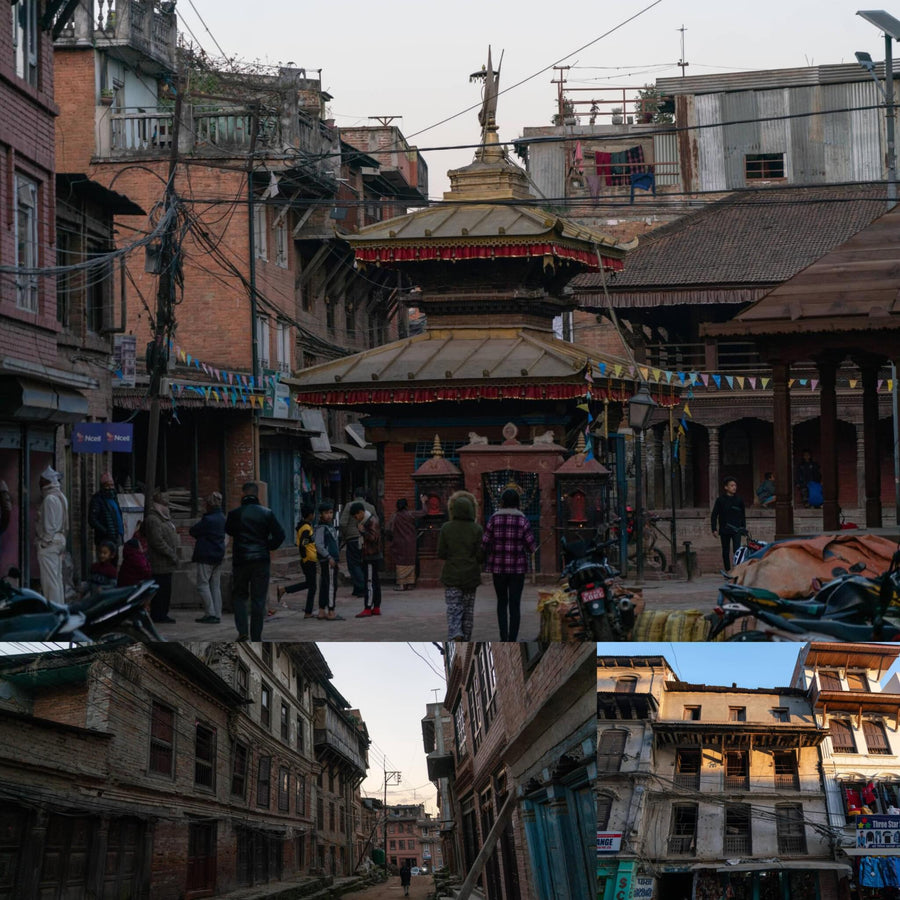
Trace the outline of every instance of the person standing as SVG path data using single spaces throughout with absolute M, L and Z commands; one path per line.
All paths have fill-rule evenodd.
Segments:
M 381 616 L 381 591 L 379 567 L 383 559 L 380 524 L 377 516 L 366 507 L 371 505 L 358 500 L 350 504 L 349 515 L 357 522 L 359 543 L 364 570 L 364 609 L 355 617 Z
M 484 532 L 483 541 L 486 557 L 486 569 L 492 573 L 497 602 L 497 615 L 501 641 L 516 641 L 520 623 L 520 603 L 530 555 L 536 553 L 537 545 L 529 520 L 520 509 L 520 497 L 518 491 L 508 487 L 501 496 L 501 507 L 493 513 Z
M 396 501 L 396 511 L 387 523 L 385 534 L 391 545 L 392 555 L 395 566 L 395 591 L 411 590 L 415 586 L 418 530 L 416 520 L 425 514 L 422 512 L 411 512 L 408 508 L 408 502 L 405 497 Z
M 150 601 L 150 613 L 152 621 L 156 623 L 175 623 L 175 619 L 169 616 L 173 574 L 177 567 L 180 542 L 175 525 L 171 518 L 166 496 L 163 492 L 156 490 L 153 495 L 151 507 L 143 524 L 152 576 L 160 588 Z
M 338 618 L 335 607 L 338 575 L 339 551 L 340 546 L 337 530 L 333 524 L 334 512 L 333 504 L 329 499 L 319 503 L 319 521 L 314 534 L 314 541 L 320 576 L 318 618 L 333 620 Z
M 205 614 L 195 621 L 205 624 L 217 624 L 221 623 L 222 601 L 220 582 L 222 567 L 226 549 L 225 518 L 222 508 L 222 493 L 213 492 L 206 498 L 206 511 L 202 518 L 192 525 L 189 530 L 190 535 L 195 538 L 192 560 L 196 565 L 197 589 L 204 603 Z
M 61 474 L 48 465 L 41 474 L 39 482 L 42 494 L 42 501 L 38 511 L 37 524 L 37 554 L 40 571 L 41 590 L 45 598 L 52 603 L 65 604 L 66 600 L 63 571 L 63 562 L 69 525 L 68 502 L 60 487 Z
M 810 449 L 803 449 L 801 459 L 797 466 L 797 483 L 799 487 L 802 501 L 805 507 L 822 505 L 820 498 L 822 477 L 819 465 L 813 458 Z M 810 483 L 817 485 L 814 491 L 816 496 L 811 500 L 810 493 Z
M 361 502 L 369 513 L 375 515 L 375 507 L 365 500 L 365 488 L 359 487 L 354 490 L 354 501 L 345 505 L 341 512 L 339 520 L 341 544 L 345 547 L 346 558 L 349 575 L 352 583 L 352 596 L 363 597 L 365 593 L 365 576 L 359 537 L 358 524 L 351 514 L 350 509 L 354 502 Z
M 406 860 L 399 873 L 401 886 L 403 887 L 404 896 L 409 896 L 409 890 L 411 882 L 411 866 L 408 860 Z
M 740 530 L 746 528 L 746 515 L 744 502 L 737 494 L 737 480 L 731 476 L 726 476 L 722 482 L 722 493 L 716 500 L 711 513 L 711 530 L 713 535 L 719 537 L 721 543 L 723 563 L 725 571 L 730 571 L 734 564 L 734 555 L 740 545 Z
M 280 546 L 286 537 L 284 531 L 271 509 L 262 505 L 258 497 L 258 485 L 252 481 L 243 484 L 241 505 L 228 513 L 224 530 L 232 539 L 234 617 L 239 641 L 261 641 L 263 622 L 265 618 L 270 575 L 270 552 Z M 250 606 L 248 627 L 248 600 Z
M 476 520 L 476 501 L 473 495 L 465 491 L 456 491 L 448 500 L 449 519 L 441 527 L 438 538 L 437 557 L 444 560 L 440 579 L 445 588 L 445 598 L 449 641 L 470 641 L 472 636 L 476 590 L 481 582 L 481 564 L 484 558 L 482 543 L 483 528 Z
M 283 604 L 282 596 L 286 593 L 295 593 L 306 588 L 307 595 L 304 618 L 312 618 L 317 586 L 317 573 L 318 569 L 317 552 L 313 522 L 315 514 L 315 507 L 310 504 L 302 504 L 301 509 L 301 521 L 297 528 L 296 535 L 296 544 L 299 548 L 301 568 L 305 580 L 288 586 L 278 586 L 277 591 L 277 600 Z
M 107 471 L 102 474 L 100 480 L 100 489 L 91 498 L 88 511 L 88 522 L 94 533 L 94 542 L 96 549 L 105 541 L 112 541 L 117 546 L 117 556 L 124 543 L 124 525 L 122 512 L 117 497 L 114 479 L 111 473 Z

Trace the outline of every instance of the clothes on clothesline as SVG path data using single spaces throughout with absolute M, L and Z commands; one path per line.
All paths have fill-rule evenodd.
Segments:
M 596 175 L 608 186 L 629 184 L 631 174 L 647 172 L 647 168 L 644 163 L 643 147 L 638 144 L 623 151 L 610 152 L 602 151 L 595 151 Z

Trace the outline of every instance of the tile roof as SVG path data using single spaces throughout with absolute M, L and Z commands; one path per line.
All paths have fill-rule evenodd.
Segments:
M 656 288 L 668 290 L 701 285 L 769 285 L 783 282 L 870 224 L 886 210 L 886 186 L 870 183 L 797 188 L 776 188 L 735 192 L 701 210 L 658 229 L 641 238 L 638 248 L 627 255 L 624 269 L 608 285 L 611 294 Z M 603 289 L 599 273 L 586 273 L 573 280 L 572 287 L 581 294 Z

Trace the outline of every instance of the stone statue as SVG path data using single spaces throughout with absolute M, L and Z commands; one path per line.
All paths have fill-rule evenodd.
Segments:
M 469 445 L 478 444 L 488 444 L 489 442 L 487 436 L 482 436 L 473 431 L 468 432 Z
M 555 436 L 553 430 L 548 430 L 539 435 L 535 435 L 533 438 L 533 444 L 555 444 Z

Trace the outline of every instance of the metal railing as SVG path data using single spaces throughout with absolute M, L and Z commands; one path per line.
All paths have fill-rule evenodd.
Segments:
M 726 855 L 748 855 L 752 853 L 752 844 L 751 837 L 748 833 L 747 835 L 725 835 L 723 842 L 723 850 Z
M 747 791 L 749 788 L 749 775 L 726 775 L 724 777 L 724 786 L 726 790 L 733 791 Z
M 774 774 L 774 787 L 778 790 L 799 790 L 799 779 L 796 773 L 789 774 Z
M 777 841 L 779 854 L 805 854 L 807 851 L 805 835 L 789 836 L 779 835 Z
M 678 835 L 678 836 L 668 836 L 668 850 L 669 854 L 678 855 L 688 855 L 694 852 L 696 835 Z
M 699 773 L 676 773 L 674 777 L 674 783 L 676 787 L 686 789 L 698 790 L 700 786 L 700 774 Z

